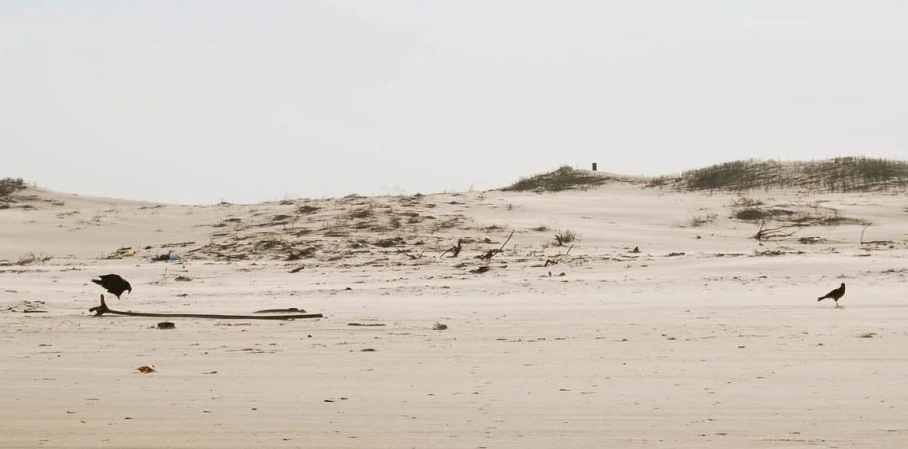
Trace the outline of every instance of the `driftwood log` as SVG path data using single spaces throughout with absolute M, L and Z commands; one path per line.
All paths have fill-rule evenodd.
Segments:
M 322 318 L 323 314 L 298 314 L 276 315 L 240 315 L 218 314 L 200 314 L 178 313 L 153 313 L 131 312 L 118 311 L 110 309 L 106 304 L 104 295 L 100 295 L 101 302 L 100 306 L 96 306 L 89 309 L 90 312 L 94 312 L 96 317 L 106 314 L 143 317 L 164 317 L 169 318 L 173 317 L 194 318 L 223 319 L 271 320 L 288 320 L 312 318 Z
M 463 246 L 463 239 L 458 239 L 457 244 L 444 252 L 438 257 L 441 258 L 446 254 L 451 251 L 451 258 L 455 258 L 459 255 L 462 250 Z
M 514 234 L 516 230 L 512 230 L 505 242 L 501 246 L 501 247 L 497 249 L 490 250 L 483 255 L 477 257 L 483 260 L 490 261 L 493 256 L 497 254 L 502 252 L 505 246 L 510 240 Z
M 801 230 L 801 228 L 810 226 L 813 224 L 820 224 L 819 220 L 814 223 L 798 223 L 778 226 L 778 227 L 765 228 L 766 222 L 764 219 L 761 223 L 757 233 L 753 236 L 756 240 L 761 241 L 769 240 L 775 238 L 782 238 L 790 236 Z

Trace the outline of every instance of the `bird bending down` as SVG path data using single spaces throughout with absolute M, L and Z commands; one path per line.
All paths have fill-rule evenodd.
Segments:
M 118 275 L 116 274 L 101 275 L 99 279 L 92 279 L 92 282 L 102 286 L 109 292 L 117 297 L 119 301 L 121 295 L 126 291 L 131 293 L 132 289 L 130 283 Z
M 818 298 L 818 301 L 821 301 L 826 298 L 832 298 L 836 304 L 835 308 L 840 308 L 837 302 L 840 298 L 844 296 L 846 287 L 845 288 L 845 283 L 841 283 L 840 287 L 831 291 L 823 296 Z

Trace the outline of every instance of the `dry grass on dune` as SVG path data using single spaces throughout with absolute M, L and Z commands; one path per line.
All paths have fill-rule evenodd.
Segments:
M 10 203 L 14 202 L 13 194 L 27 187 L 22 178 L 4 178 L 0 180 L 0 208 L 8 208 Z
M 776 188 L 794 188 L 817 192 L 856 192 L 908 187 L 908 162 L 896 160 L 860 157 L 842 157 L 827 160 L 786 162 L 771 160 L 742 160 L 723 163 L 699 169 L 686 171 L 676 177 L 665 176 L 652 179 L 648 185 L 652 187 L 668 186 L 681 190 L 717 190 L 732 191 L 765 190 Z
M 522 178 L 513 184 L 501 190 L 508 191 L 523 192 L 521 191 L 555 192 L 569 190 L 587 189 L 592 187 L 601 186 L 613 178 L 591 171 L 574 169 L 569 166 L 562 166 L 552 171 Z
M 645 185 L 649 187 L 670 187 L 677 190 L 714 190 L 731 191 L 766 190 L 777 188 L 794 188 L 817 192 L 850 192 L 873 191 L 908 187 L 908 161 L 861 157 L 840 157 L 818 161 L 794 161 L 788 162 L 752 159 L 727 162 L 683 172 L 677 176 L 661 176 L 649 179 Z M 525 177 L 500 190 L 507 191 L 517 191 L 554 192 L 587 189 L 603 185 L 611 181 L 619 181 L 623 178 L 602 173 L 562 166 L 552 171 Z
M 419 194 L 410 196 L 393 197 L 387 202 L 354 195 L 334 200 L 302 200 L 298 203 L 284 201 L 280 206 L 281 213 L 276 214 L 267 213 L 230 217 L 210 225 L 216 230 L 210 235 L 210 243 L 189 253 L 219 260 L 263 259 L 293 261 L 309 259 L 325 262 L 339 262 L 364 254 L 375 254 L 374 259 L 364 264 L 387 263 L 387 254 L 406 254 L 409 261 L 416 261 L 426 249 L 440 247 L 450 237 L 438 233 L 448 229 L 461 229 L 468 220 L 464 214 L 433 210 L 437 205 Z M 230 206 L 223 206 L 229 214 Z

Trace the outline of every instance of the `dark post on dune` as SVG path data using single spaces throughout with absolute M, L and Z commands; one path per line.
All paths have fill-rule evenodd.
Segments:
M 598 163 L 594 162 L 592 164 L 592 171 L 597 171 L 597 164 Z

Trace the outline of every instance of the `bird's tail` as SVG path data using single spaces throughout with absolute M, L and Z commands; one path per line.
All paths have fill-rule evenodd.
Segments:
M 821 301 L 827 297 L 825 296 L 821 297 L 819 297 L 817 301 Z
M 96 284 L 101 285 L 102 283 L 103 282 L 99 279 L 92 279 L 91 281 Z

